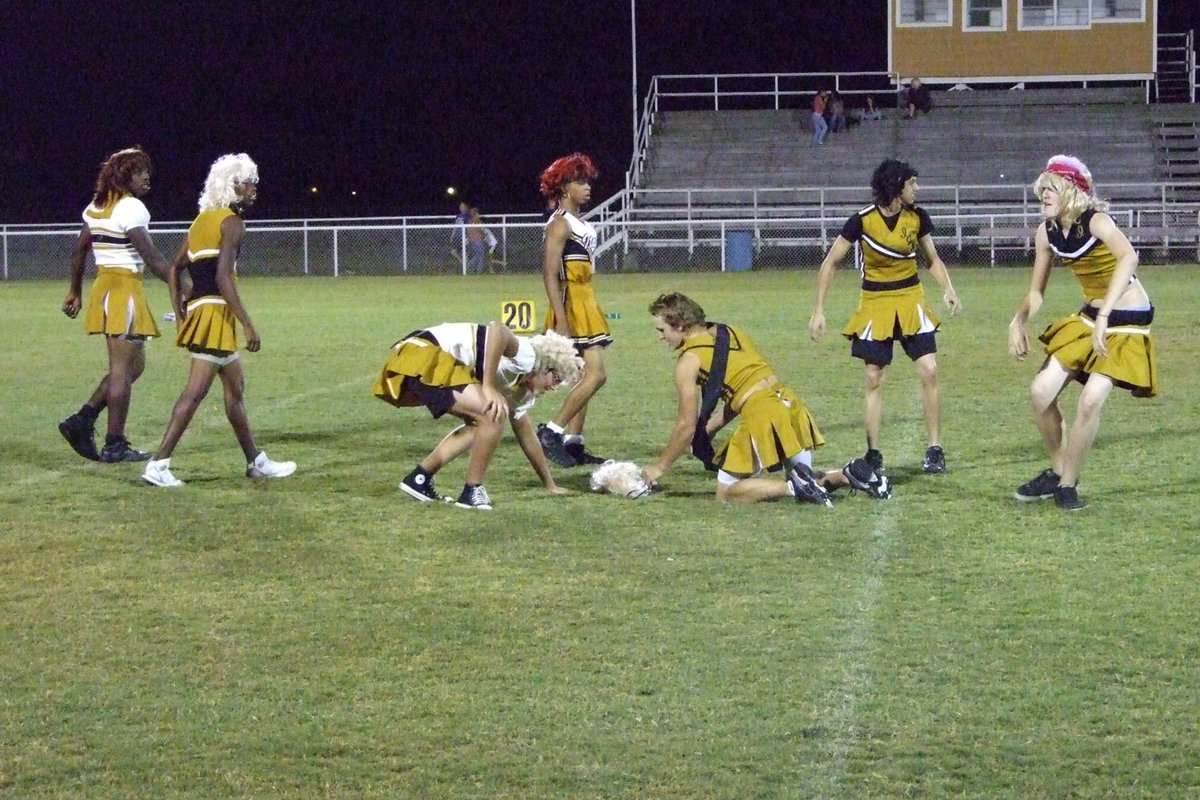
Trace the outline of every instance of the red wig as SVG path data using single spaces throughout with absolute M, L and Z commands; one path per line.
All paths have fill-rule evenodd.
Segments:
M 97 179 L 93 201 L 96 206 L 102 208 L 131 191 L 131 181 L 134 173 L 143 169 L 148 171 L 152 168 L 149 156 L 139 148 L 127 148 L 110 155 L 103 164 Z
M 544 170 L 540 177 L 540 192 L 549 202 L 551 208 L 556 206 L 564 184 L 576 181 L 593 181 L 598 178 L 599 172 L 589 157 L 581 153 L 574 153 L 556 160 Z

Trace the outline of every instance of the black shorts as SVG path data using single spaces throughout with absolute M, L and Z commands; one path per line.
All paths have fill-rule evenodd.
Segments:
M 914 361 L 926 355 L 937 353 L 935 332 L 931 331 L 924 333 L 918 333 L 911 336 L 897 336 L 884 340 L 866 340 L 856 337 L 851 342 L 851 355 L 865 362 L 882 366 L 890 365 L 893 359 L 894 343 L 899 341 L 908 357 Z
M 405 378 L 402 387 L 401 396 L 411 396 L 428 409 L 435 420 L 440 418 L 450 411 L 455 403 L 455 393 L 463 390 L 466 386 L 444 387 L 426 385 L 416 378 L 410 376 Z

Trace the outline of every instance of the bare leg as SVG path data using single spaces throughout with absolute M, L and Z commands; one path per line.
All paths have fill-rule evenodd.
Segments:
M 753 502 L 791 497 L 787 481 L 767 478 L 752 477 L 739 480 L 732 484 L 724 484 L 718 483 L 716 494 L 717 500 L 731 502 Z
M 870 449 L 878 449 L 883 415 L 883 386 L 886 375 L 886 367 L 881 365 L 868 363 L 865 366 L 865 385 L 864 418 L 868 447 Z
M 170 421 L 166 432 L 155 456 L 156 460 L 169 458 L 193 417 L 196 410 L 208 392 L 216 373 L 217 367 L 210 362 L 199 359 L 192 359 L 188 382 L 173 409 Z
M 1066 445 L 1062 460 L 1061 485 L 1072 486 L 1076 484 L 1085 458 L 1093 442 L 1099 427 L 1102 409 L 1113 388 L 1113 381 L 1105 375 L 1091 374 L 1078 400 L 1076 415 L 1066 440 Z
M 1058 403 L 1058 398 L 1071 376 L 1055 358 L 1051 357 L 1043 368 L 1035 377 L 1031 385 L 1031 406 L 1036 426 L 1041 434 L 1051 461 L 1051 465 L 1054 471 L 1061 476 L 1064 468 L 1064 457 L 1063 444 L 1065 437 L 1065 425 Z
M 448 463 L 470 448 L 474 440 L 476 428 L 472 425 L 460 425 L 445 436 L 434 450 L 420 462 L 420 467 L 430 474 L 435 474 Z
M 921 396 L 922 404 L 930 447 L 940 445 L 941 405 L 941 395 L 936 358 L 934 354 L 928 354 L 917 359 L 916 364 L 921 384 Z
M 552 421 L 571 434 L 581 434 L 586 416 L 586 407 L 591 398 L 603 387 L 607 379 L 603 355 L 603 348 L 593 347 L 583 351 L 582 356 L 585 363 L 585 369 L 581 378 L 569 391 L 559 411 Z
M 226 414 L 248 463 L 254 461 L 259 451 L 255 444 L 248 420 L 244 402 L 244 392 L 245 380 L 240 358 L 218 369 L 224 389 L 224 400 Z
M 109 361 L 109 373 L 106 377 L 108 394 L 107 399 L 108 414 L 107 425 L 107 434 L 112 437 L 123 437 L 124 435 L 132 385 L 143 372 L 145 363 L 144 347 L 142 341 L 132 341 L 121 339 L 115 336 L 106 336 Z

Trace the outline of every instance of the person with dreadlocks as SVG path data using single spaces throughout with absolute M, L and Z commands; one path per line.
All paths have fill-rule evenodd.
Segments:
M 246 233 L 241 214 L 256 201 L 259 177 L 256 164 L 246 153 L 223 155 L 212 164 L 199 200 L 199 212 L 170 267 L 168 278 L 178 326 L 176 345 L 191 351 L 191 366 L 188 381 L 173 409 L 167 429 L 154 458 L 147 463 L 141 480 L 159 487 L 177 487 L 185 485 L 170 472 L 170 460 L 174 449 L 218 375 L 222 381 L 226 414 L 247 462 L 246 475 L 253 478 L 283 478 L 295 472 L 295 462 L 275 462 L 255 445 L 244 403 L 244 374 L 238 352 L 237 322 L 244 327 L 247 351 L 259 352 L 262 341 L 242 303 L 236 285 L 238 256 Z M 191 287 L 184 305 L 180 279 L 183 269 L 189 272 Z
M 150 454 L 132 448 L 124 434 L 133 384 L 145 370 L 145 341 L 160 333 L 143 291 L 143 273 L 145 268 L 166 281 L 166 262 L 153 245 L 149 232 L 150 214 L 141 199 L 149 192 L 152 166 L 149 156 L 139 148 L 126 148 L 110 155 L 100 169 L 92 200 L 83 213 L 83 224 L 70 255 L 70 288 L 60 308 L 67 317 L 76 318 L 82 307 L 82 283 L 87 254 L 92 252 L 98 273 L 89 296 L 84 323 L 87 334 L 105 334 L 108 357 L 108 371 L 83 407 L 59 424 L 59 431 L 77 453 L 87 459 L 107 463 L 146 460 Z M 97 451 L 93 428 L 100 412 L 108 408 L 106 440 L 101 451 Z
M 538 430 L 538 438 L 547 457 L 557 465 L 565 467 L 603 463 L 604 459 L 585 450 L 583 431 L 589 402 L 606 382 L 603 351 L 613 340 L 605 315 L 596 300 L 592 284 L 597 235 L 593 226 L 580 217 L 581 208 L 591 200 L 591 187 L 599 172 L 587 155 L 576 153 L 558 159 L 542 172 L 539 191 L 547 200 L 551 213 L 545 228 L 543 251 L 543 279 L 549 303 L 545 327 L 571 339 L 582 357 L 585 365 L 583 376 L 568 393 L 556 415 Z
M 880 439 L 883 415 L 883 386 L 897 340 L 918 369 L 928 443 L 922 467 L 925 473 L 945 473 L 946 463 L 941 441 L 941 394 L 936 356 L 936 332 L 941 323 L 927 306 L 917 270 L 918 249 L 924 254 L 931 274 L 938 283 L 951 316 L 961 312 L 961 303 L 933 241 L 934 226 L 928 212 L 915 205 L 918 172 L 907 163 L 888 158 L 875 169 L 871 181 L 874 202 L 849 217 L 819 268 L 815 305 L 808 326 L 811 338 L 817 342 L 825 333 L 824 301 L 836 265 L 854 248 L 862 277 L 859 307 L 841 333 L 851 341 L 851 354 L 865 363 L 864 417 L 867 443 L 866 458 L 878 472 L 884 468 Z
M 852 460 L 841 471 L 817 472 L 812 469 L 812 450 L 825 442 L 807 408 L 792 389 L 782 383 L 744 330 L 732 325 L 708 321 L 703 308 L 691 298 L 679 292 L 661 295 L 648 307 L 660 339 L 678 353 L 673 377 L 678 395 L 677 419 L 659 461 L 642 468 L 645 481 L 653 485 L 688 449 L 717 475 L 716 499 L 724 501 L 752 502 L 792 497 L 798 502 L 830 506 L 829 492 L 847 486 L 881 500 L 891 497 L 891 484 L 862 458 Z M 712 446 L 712 437 L 735 418 L 740 423 L 719 450 Z M 765 477 L 765 473 L 783 472 L 783 479 Z M 716 406 L 722 399 L 725 405 L 718 413 Z
M 1138 397 L 1153 397 L 1157 392 L 1156 345 L 1149 332 L 1155 309 L 1136 273 L 1138 254 L 1107 212 L 1109 204 L 1096 198 L 1091 173 L 1082 161 L 1069 155 L 1054 155 L 1033 185 L 1045 222 L 1037 228 L 1030 286 L 1009 326 L 1009 352 L 1021 361 L 1031 352 L 1026 322 L 1041 307 L 1053 257 L 1059 258 L 1073 273 L 1085 295 L 1081 310 L 1050 323 L 1039 338 L 1045 345 L 1046 359 L 1031 385 L 1033 418 L 1050 455 L 1051 466 L 1015 491 L 1017 500 L 1032 501 L 1053 497 L 1059 509 L 1078 510 L 1086 505 L 1078 497 L 1077 484 L 1083 461 L 1097 434 L 1102 407 L 1116 385 Z M 1068 432 L 1057 399 L 1071 379 L 1083 384 L 1073 422 Z

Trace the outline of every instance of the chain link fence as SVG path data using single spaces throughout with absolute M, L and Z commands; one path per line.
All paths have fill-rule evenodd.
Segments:
M 325 220 L 317 222 L 251 221 L 239 265 L 242 274 L 265 276 L 345 276 L 468 275 L 476 272 L 530 274 L 541 272 L 542 222 L 485 221 L 483 242 L 473 247 L 459 224 L 390 222 L 371 220 Z M 683 272 L 811 269 L 818 266 L 846 220 L 862 203 L 837 202 L 799 211 L 795 208 L 666 207 L 640 208 L 595 219 L 599 241 L 595 267 L 602 272 Z M 1040 220 L 1036 210 L 1012 211 L 1013 205 L 956 210 L 927 204 L 936 226 L 935 240 L 942 258 L 952 264 L 991 266 L 1028 264 L 1032 256 L 1033 232 Z M 1112 210 L 1112 216 L 1138 249 L 1144 263 L 1194 263 L 1200 260 L 1200 203 L 1181 203 Z M 78 229 L 65 226 L 1 226 L 4 280 L 65 279 Z M 151 235 L 160 253 L 172 258 L 186 235 L 186 226 L 177 222 L 151 225 Z

